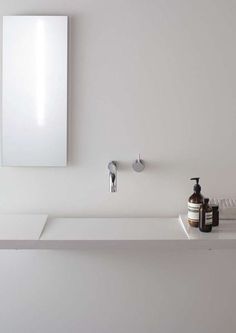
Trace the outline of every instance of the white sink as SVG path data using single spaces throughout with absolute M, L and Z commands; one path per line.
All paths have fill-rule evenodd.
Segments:
M 38 240 L 44 227 L 47 220 L 48 215 L 32 214 L 0 214 L 0 240 Z
M 236 221 L 220 221 L 220 227 L 214 228 L 212 233 L 208 234 L 201 233 L 198 229 L 189 227 L 186 223 L 186 219 L 170 218 L 56 218 L 48 219 L 46 215 L 0 215 L 0 249 L 77 249 L 85 247 L 114 245 L 118 247 L 129 246 L 149 246 L 161 249 L 185 249 L 190 248 L 205 249 L 236 248 Z
M 182 240 L 187 239 L 187 237 L 177 218 L 57 218 L 53 219 L 49 219 L 40 239 L 43 240 Z

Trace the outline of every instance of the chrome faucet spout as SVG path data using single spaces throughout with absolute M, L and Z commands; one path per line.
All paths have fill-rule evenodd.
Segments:
M 115 193 L 113 192 L 117 192 L 117 162 L 113 161 L 111 161 L 110 163 L 109 161 L 108 168 L 109 172 L 110 188 L 110 192 Z

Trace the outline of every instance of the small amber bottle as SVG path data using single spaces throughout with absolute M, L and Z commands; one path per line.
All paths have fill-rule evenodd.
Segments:
M 211 206 L 213 211 L 212 224 L 213 227 L 216 226 L 220 225 L 219 224 L 219 206 L 215 204 L 212 204 Z
M 212 230 L 212 209 L 208 204 L 210 199 L 206 198 L 205 197 L 204 202 L 201 206 L 199 212 L 199 227 L 200 231 L 205 232 L 211 232 Z

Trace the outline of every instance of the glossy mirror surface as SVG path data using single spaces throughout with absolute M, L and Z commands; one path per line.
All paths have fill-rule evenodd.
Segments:
M 67 40 L 68 18 L 64 16 L 4 16 L 3 21 L 3 73 L 2 84 L 3 88 L 2 97 L 2 165 L 7 166 L 65 166 L 67 158 Z

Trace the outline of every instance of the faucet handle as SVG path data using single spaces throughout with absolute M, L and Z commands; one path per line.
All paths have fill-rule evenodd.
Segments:
M 138 159 L 136 159 L 132 165 L 134 171 L 138 172 L 142 172 L 144 170 L 145 166 L 144 160 L 141 159 L 140 154 L 138 155 Z

